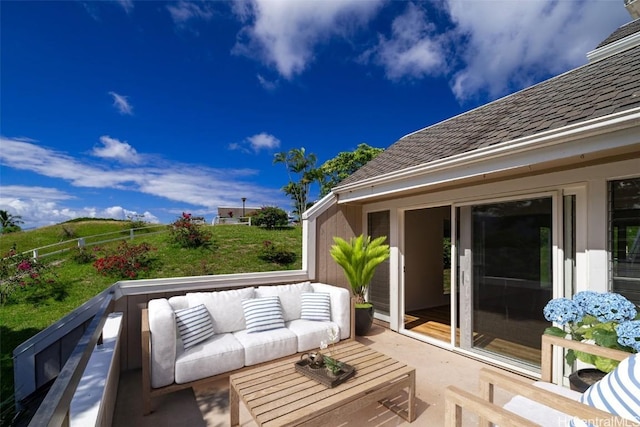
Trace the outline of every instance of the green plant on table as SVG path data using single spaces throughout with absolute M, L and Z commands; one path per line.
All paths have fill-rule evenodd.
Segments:
M 340 373 L 344 364 L 333 357 L 333 346 L 335 346 L 335 342 L 339 340 L 339 330 L 336 326 L 332 326 L 327 329 L 328 340 L 322 340 L 320 344 L 320 349 L 322 350 L 329 349 L 329 356 L 325 355 L 324 354 L 323 359 L 325 366 L 332 374 L 336 375 Z

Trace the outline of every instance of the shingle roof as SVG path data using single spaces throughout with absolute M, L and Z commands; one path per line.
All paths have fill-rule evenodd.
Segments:
M 630 35 L 640 31 L 640 18 L 633 21 L 622 26 L 615 31 L 597 46 L 597 49 L 607 45 L 624 38 Z
M 463 114 L 431 126 L 404 137 L 342 182 L 340 186 L 427 163 L 480 148 L 558 128 L 640 106 L 640 45 L 597 62 L 591 63 Z

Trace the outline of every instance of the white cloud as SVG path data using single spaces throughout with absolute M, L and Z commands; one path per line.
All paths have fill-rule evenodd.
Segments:
M 134 8 L 134 4 L 133 0 L 116 0 L 119 5 L 124 9 L 127 14 L 131 13 L 132 12 Z
M 139 163 L 140 158 L 136 150 L 126 142 L 122 142 L 109 136 L 100 136 L 100 142 L 104 145 L 101 147 L 94 147 L 91 153 L 96 157 L 119 160 L 124 163 Z
M 208 3 L 199 3 L 191 1 L 181 1 L 168 5 L 167 7 L 172 19 L 177 26 L 182 27 L 186 25 L 190 21 L 197 19 L 208 21 L 213 17 L 213 12 Z
M 280 140 L 272 135 L 262 132 L 264 133 L 257 134 L 247 138 L 253 150 L 257 152 L 263 149 L 270 150 L 275 149 L 280 147 Z
M 449 13 L 456 26 L 452 34 L 456 39 L 457 57 L 463 61 L 463 67 L 452 77 L 452 91 L 460 101 L 485 93 L 493 98 L 503 95 L 515 88 L 521 88 L 531 85 L 547 75 L 557 74 L 586 63 L 586 52 L 591 50 L 614 29 L 629 20 L 627 13 L 618 0 L 562 1 L 474 1 L 448 0 Z
M 319 44 L 335 36 L 345 36 L 355 27 L 365 24 L 378 10 L 382 1 L 378 0 L 363 1 L 357 0 L 338 0 L 316 1 L 284 0 L 279 1 L 265 0 L 247 0 L 233 3 L 233 9 L 237 17 L 247 23 L 239 34 L 233 53 L 258 59 L 269 66 L 273 66 L 283 77 L 290 79 L 303 71 L 314 58 L 313 50 Z
M 33 172 L 46 177 L 61 179 L 77 187 L 94 188 L 104 190 L 115 189 L 135 192 L 159 197 L 176 202 L 214 209 L 221 205 L 237 204 L 238 195 L 250 198 L 257 205 L 273 205 L 275 201 L 282 201 L 283 197 L 279 189 L 265 188 L 242 179 L 258 175 L 258 171 L 250 169 L 217 169 L 191 164 L 161 161 L 150 156 L 141 156 L 151 164 L 125 166 L 116 165 L 110 167 L 100 164 L 94 164 L 88 159 L 79 159 L 26 140 L 0 137 L 0 164 L 5 167 Z M 67 215 L 76 215 L 77 211 L 70 209 L 55 211 L 52 218 Z M 2 197 L 5 197 L 5 187 L 2 186 Z M 268 143 L 269 138 L 265 138 L 263 144 Z
M 405 12 L 393 20 L 390 38 L 380 35 L 378 45 L 362 54 L 361 59 L 375 62 L 384 68 L 387 78 L 395 81 L 406 77 L 419 78 L 443 72 L 446 64 L 445 55 L 445 37 L 436 33 L 436 26 L 428 20 L 425 10 L 412 3 L 408 3 Z
M 11 185 L 3 186 L 0 198 L 0 209 L 7 210 L 13 214 L 21 216 L 25 226 L 29 228 L 45 226 L 62 222 L 81 217 L 100 218 L 109 218 L 125 220 L 131 215 L 139 215 L 136 211 L 117 206 L 103 208 L 93 207 L 72 208 L 63 204 L 76 198 L 55 188 L 32 186 Z M 158 218 L 150 212 L 146 211 L 142 214 L 142 220 L 152 223 L 159 223 Z
M 113 98 L 113 104 L 120 114 L 125 115 L 133 115 L 133 108 L 128 101 L 128 97 L 123 95 L 118 94 L 112 91 L 108 92 Z
M 268 80 L 264 77 L 258 73 L 257 78 L 260 84 L 264 89 L 268 91 L 272 91 L 276 89 L 278 85 L 278 81 L 272 81 Z
M 229 143 L 228 148 L 231 150 L 241 151 L 248 154 L 251 153 L 257 153 L 263 150 L 272 150 L 280 147 L 281 141 L 273 135 L 263 132 L 258 134 L 251 136 L 240 142 Z

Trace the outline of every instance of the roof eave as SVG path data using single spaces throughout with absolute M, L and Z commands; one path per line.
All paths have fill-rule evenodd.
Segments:
M 640 125 L 640 107 L 601 117 L 556 129 L 474 150 L 423 164 L 337 187 L 332 190 L 338 196 L 338 203 L 344 203 L 350 201 L 363 200 L 396 191 L 402 191 L 402 182 L 419 177 L 442 175 L 451 177 L 457 171 L 469 171 L 475 166 L 490 159 L 498 159 L 510 156 L 532 153 L 543 148 L 558 146 L 568 142 L 600 135 Z M 395 184 L 396 190 L 389 190 L 389 184 Z M 387 187 L 384 191 L 381 187 Z
M 633 34 L 619 40 L 596 49 L 587 53 L 587 60 L 591 63 L 605 59 L 611 56 L 640 45 L 640 32 Z

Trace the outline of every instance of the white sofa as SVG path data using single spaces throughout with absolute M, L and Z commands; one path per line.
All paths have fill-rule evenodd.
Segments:
M 207 380 L 247 367 L 318 348 L 321 340 L 328 340 L 327 330 L 332 326 L 338 329 L 340 339 L 353 338 L 353 307 L 348 289 L 320 283 L 303 282 L 295 284 L 262 286 L 220 291 L 188 293 L 182 296 L 150 300 L 147 309 L 143 311 L 142 328 L 143 363 L 143 397 L 145 415 L 151 411 L 151 400 L 153 396 L 193 386 L 197 382 Z M 278 296 L 285 327 L 250 333 L 246 328 L 245 313 L 242 301 Z M 176 312 L 201 305 L 205 306 L 212 320 L 213 335 L 205 340 L 185 349 L 176 320 Z M 301 319 L 301 302 L 303 294 L 324 293 L 330 296 L 330 321 L 323 321 Z

